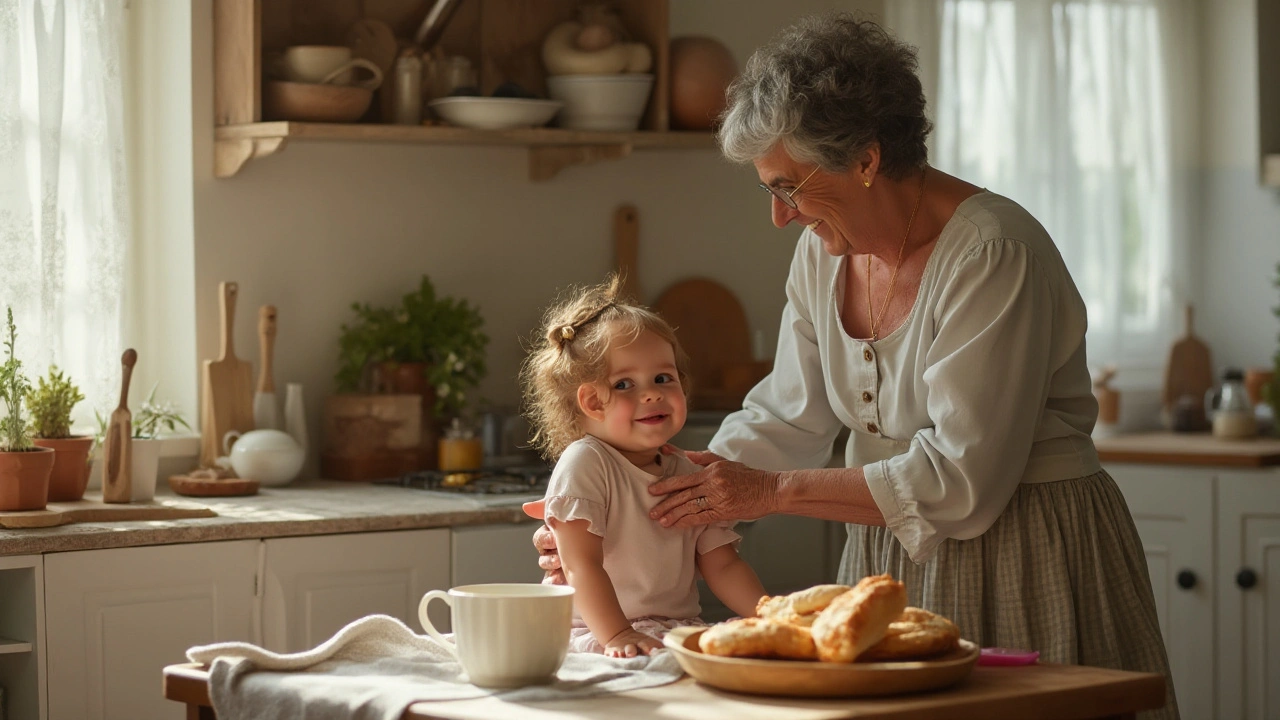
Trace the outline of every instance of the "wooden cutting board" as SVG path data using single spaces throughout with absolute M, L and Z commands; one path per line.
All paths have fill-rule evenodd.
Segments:
M 186 496 L 207 497 L 244 496 L 258 494 L 260 483 L 256 480 L 233 477 L 207 477 L 187 475 L 176 475 L 168 477 L 168 484 L 175 493 Z
M 207 467 L 212 466 L 217 457 L 222 454 L 222 438 L 231 430 L 245 432 L 254 429 L 252 368 L 250 362 L 237 359 L 234 348 L 234 318 L 238 288 L 236 282 L 221 282 L 220 287 L 220 320 L 221 354 L 219 360 L 206 360 L 203 367 L 201 465 Z
M 1197 428 L 1207 427 L 1203 412 L 1203 401 L 1208 390 L 1214 386 L 1214 382 L 1210 352 L 1208 347 L 1193 334 L 1193 308 L 1188 304 L 1185 315 L 1186 335 L 1172 346 L 1165 372 L 1162 399 L 1163 408 L 1167 412 L 1172 412 L 1179 397 L 1191 396 L 1200 409 L 1199 422 L 1195 423 Z
M 207 507 L 183 501 L 163 501 L 143 503 L 103 503 L 99 496 L 87 496 L 79 501 L 49 503 L 45 510 L 0 512 L 0 527 L 11 528 L 44 528 L 79 522 L 105 522 L 139 520 L 165 520 L 216 517 L 216 513 Z
M 653 303 L 652 308 L 675 327 L 677 336 L 690 359 L 692 382 L 691 401 L 694 409 L 736 409 L 741 406 L 742 394 L 738 391 L 730 392 L 725 386 L 724 369 L 728 366 L 752 361 L 749 327 L 745 311 L 733 293 L 717 282 L 704 278 L 694 278 L 678 282 L 670 287 Z
M 614 219 L 614 245 L 617 270 L 623 282 L 622 289 L 622 296 L 637 302 L 642 302 L 638 274 L 638 244 L 639 234 L 637 209 L 631 205 L 621 205 L 616 209 Z

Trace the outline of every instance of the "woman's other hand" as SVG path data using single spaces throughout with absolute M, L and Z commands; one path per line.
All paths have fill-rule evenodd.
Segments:
M 605 643 L 605 654 L 610 657 L 621 657 L 626 658 L 635 657 L 640 654 L 649 655 L 663 647 L 662 643 L 653 637 L 630 628 L 620 632 Z
M 778 473 L 754 469 L 740 463 L 727 461 L 709 452 L 688 454 L 690 461 L 707 460 L 711 463 L 698 472 L 659 480 L 648 487 L 650 494 L 668 496 L 650 511 L 650 517 L 666 527 L 684 528 L 720 521 L 753 520 L 775 512 L 775 501 L 779 478 Z
M 538 564 L 545 572 L 543 584 L 563 585 L 568 584 L 563 571 L 554 532 L 544 523 L 535 532 L 533 536 L 533 543 L 539 552 Z M 529 516 L 538 519 L 544 519 L 545 501 L 540 500 L 522 504 L 522 509 Z

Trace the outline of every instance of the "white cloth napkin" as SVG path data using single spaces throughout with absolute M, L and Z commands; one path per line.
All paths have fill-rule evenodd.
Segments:
M 675 657 L 667 651 L 628 659 L 609 658 L 599 654 L 569 653 L 553 684 L 509 690 L 491 690 L 471 685 L 453 656 L 429 637 L 416 635 L 400 620 L 384 615 L 372 615 L 353 622 L 316 648 L 298 653 L 278 654 L 247 643 L 231 642 L 192 647 L 186 652 L 190 661 L 210 665 L 210 698 L 220 720 L 259 718 L 305 718 L 312 720 L 397 720 L 413 702 L 466 699 L 498 694 L 506 702 L 532 702 L 586 697 L 669 684 L 683 676 Z

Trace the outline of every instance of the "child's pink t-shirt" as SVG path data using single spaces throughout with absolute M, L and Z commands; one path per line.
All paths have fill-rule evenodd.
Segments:
M 685 529 L 665 528 L 647 515 L 664 497 L 649 494 L 646 486 L 660 479 L 636 467 L 606 442 L 589 435 L 571 444 L 562 454 L 553 471 L 546 496 L 545 516 L 562 521 L 588 519 L 590 532 L 603 538 L 603 562 L 625 616 L 631 620 L 646 617 L 692 619 L 700 613 L 695 557 L 726 544 L 739 542 L 742 537 L 731 529 L 734 523 L 724 521 Z M 701 468 L 681 455 L 663 455 L 663 477 L 692 473 Z

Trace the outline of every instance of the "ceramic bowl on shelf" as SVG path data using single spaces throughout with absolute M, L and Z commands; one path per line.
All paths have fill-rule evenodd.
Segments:
M 496 130 L 542 126 L 549 122 L 562 107 L 562 103 L 556 100 L 459 96 L 435 99 L 429 102 L 429 107 L 438 117 L 452 125 L 473 129 Z
M 654 76 L 650 74 L 618 74 L 614 75 L 555 75 L 547 77 L 548 92 L 551 97 L 564 102 L 558 125 L 568 129 L 629 132 L 638 129 L 653 85 Z
M 277 81 L 268 81 L 264 86 L 262 99 L 264 119 L 309 122 L 347 123 L 359 120 L 369 108 L 373 95 L 373 90 L 358 86 Z

